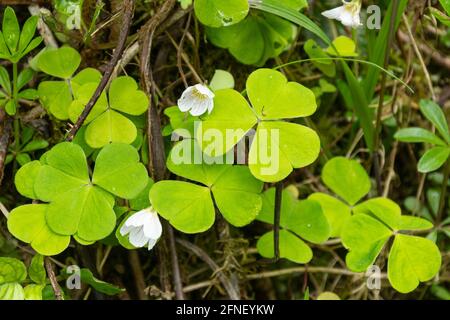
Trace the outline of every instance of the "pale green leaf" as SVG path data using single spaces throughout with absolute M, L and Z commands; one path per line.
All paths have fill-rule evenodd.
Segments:
M 14 179 L 16 188 L 18 192 L 22 195 L 31 199 L 37 199 L 34 189 L 35 182 L 39 173 L 40 169 L 42 165 L 39 161 L 33 161 L 26 164 L 19 169 L 16 174 Z
M 18 283 L 6 283 L 2 285 L 0 285 L 0 300 L 24 300 L 25 298 L 25 293 L 23 287 Z
M 314 113 L 317 107 L 314 94 L 311 90 L 295 82 L 289 82 L 281 72 L 270 69 L 258 69 L 249 76 L 246 83 L 247 93 L 254 109 L 260 119 L 269 120 L 275 120 L 309 116 Z
M 211 188 L 215 202 L 220 212 L 229 223 L 235 226 L 240 227 L 247 225 L 254 220 L 260 211 L 262 206 L 262 200 L 259 194 L 263 188 L 263 183 L 254 178 L 246 166 L 227 166 L 226 170 L 221 174 Z
M 448 125 L 446 117 L 441 107 L 434 102 L 430 100 L 420 100 L 420 109 L 423 115 L 430 121 L 431 121 L 438 131 L 446 141 L 450 145 L 450 134 Z
M 276 182 L 281 180 L 288 176 L 295 168 L 301 168 L 307 166 L 316 160 L 320 151 L 320 141 L 316 132 L 308 127 L 292 123 L 277 121 L 266 121 L 259 124 L 249 152 L 249 167 L 253 175 L 260 180 L 267 182 Z M 291 139 L 296 136 L 298 139 Z
M 435 147 L 428 150 L 420 159 L 418 163 L 418 171 L 422 173 L 426 173 L 434 171 L 440 168 L 448 159 L 450 155 L 450 147 Z
M 249 9 L 249 5 L 247 0 L 194 0 L 194 7 L 195 13 L 200 22 L 208 26 L 218 28 L 216 27 L 228 26 L 237 23 L 242 20 L 247 16 Z
M 201 146 L 204 153 L 213 157 L 225 154 L 234 147 L 257 122 L 257 118 L 247 102 L 240 93 L 234 90 L 228 89 L 216 92 L 214 100 L 214 108 L 211 114 L 207 116 L 201 124 L 201 128 L 198 129 L 196 138 Z
M 100 152 L 97 157 L 93 175 L 92 182 L 115 195 L 127 199 L 134 199 L 144 189 L 148 182 L 148 174 L 146 168 L 140 161 L 139 155 L 136 149 L 130 145 L 114 143 L 106 146 Z
M 370 191 L 371 185 L 370 178 L 364 169 L 357 161 L 348 159 L 343 157 L 335 157 L 327 162 L 323 168 L 321 177 L 325 184 L 334 192 L 346 201 L 351 205 L 354 205 Z
M 12 235 L 23 242 L 30 243 L 32 248 L 42 255 L 50 256 L 58 254 L 65 250 L 68 246 L 70 241 L 70 237 L 57 234 L 50 230 L 47 224 L 45 215 L 48 207 L 48 205 L 42 204 L 33 204 L 18 207 L 11 211 L 8 221 L 8 228 Z
M 216 69 L 212 79 L 211 80 L 209 86 L 213 91 L 216 91 L 224 89 L 233 89 L 235 85 L 235 83 L 233 75 L 227 71 L 218 69 Z
M 341 201 L 327 194 L 321 193 L 314 193 L 307 198 L 317 201 L 321 205 L 323 213 L 324 213 L 330 225 L 331 230 L 329 235 L 332 237 L 339 237 L 341 232 L 342 227 L 347 221 L 351 215 L 351 211 L 350 207 Z
M 75 72 L 78 68 L 81 62 L 81 57 L 79 53 L 74 49 L 68 46 L 66 46 L 56 49 L 48 49 L 39 56 L 38 63 L 38 68 L 42 71 L 52 76 L 64 79 L 70 79 Z
M 137 131 L 136 127 L 132 121 L 118 112 L 109 109 L 99 116 L 88 125 L 85 135 L 86 142 L 93 148 L 100 148 L 110 143 L 121 143 L 130 144 L 137 138 Z
M 46 219 L 49 226 L 54 232 L 63 235 L 72 235 L 76 234 L 81 238 L 87 241 L 91 241 L 103 239 L 111 233 L 115 227 L 116 217 L 113 209 L 114 199 L 110 194 L 95 186 L 88 185 L 62 193 L 55 198 L 50 204 L 46 213 Z
M 388 260 L 388 277 L 391 284 L 396 290 L 402 293 L 407 293 L 416 289 L 420 282 L 431 280 L 439 271 L 441 263 L 441 255 L 437 246 L 430 240 L 414 236 L 399 234 L 395 236 L 394 243 L 390 252 Z
M 109 99 L 111 108 L 124 113 L 132 115 L 141 115 L 148 109 L 149 105 L 149 100 L 147 96 L 143 91 L 139 90 L 136 82 L 133 78 L 125 76 L 116 78 L 112 82 L 109 91 Z
M 343 227 L 341 233 L 342 242 L 349 251 L 346 257 L 346 262 L 349 269 L 356 272 L 364 272 L 374 261 L 393 232 L 381 222 L 365 214 L 358 214 L 351 217 Z
M 294 262 L 302 264 L 307 263 L 311 260 L 313 255 L 311 249 L 300 239 L 293 234 L 286 230 L 280 230 L 279 237 L 279 243 L 280 257 L 285 258 Z M 264 235 L 258 240 L 257 245 L 258 252 L 265 258 L 274 258 L 274 235 L 273 231 Z
M 403 142 L 420 143 L 427 143 L 439 145 L 444 146 L 447 144 L 439 138 L 434 134 L 426 129 L 420 128 L 410 127 L 412 128 L 407 128 L 399 130 L 394 136 L 398 140 Z
M 17 259 L 9 257 L 0 257 L 0 284 L 10 283 L 17 282 L 21 282 L 25 280 L 27 275 L 27 271 L 25 266 L 23 262 Z
M 177 181 L 161 181 L 154 184 L 150 191 L 150 199 L 153 206 L 158 213 L 164 218 L 168 220 L 173 227 L 185 233 L 199 233 L 207 230 L 213 225 L 215 218 L 215 211 L 210 192 L 208 188 L 185 182 Z
M 46 271 L 44 267 L 44 256 L 39 254 L 37 254 L 32 258 L 28 271 L 29 276 L 35 283 L 40 284 L 45 284 L 47 275 L 46 276 Z

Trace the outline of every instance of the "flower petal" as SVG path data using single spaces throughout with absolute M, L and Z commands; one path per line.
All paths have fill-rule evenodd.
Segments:
M 340 20 L 340 18 L 343 12 L 346 11 L 344 7 L 345 6 L 341 6 L 336 8 L 322 12 L 322 15 L 330 19 L 333 19 Z
M 148 219 L 144 225 L 144 229 L 143 230 L 146 237 L 152 239 L 156 240 L 160 238 L 162 233 L 162 226 L 159 219 L 158 214 L 154 211 L 149 214 L 149 218 Z
M 143 231 L 143 227 L 139 228 L 136 228 L 132 230 L 129 237 L 129 241 L 133 246 L 138 247 L 143 247 L 147 242 L 149 240 L 145 235 Z

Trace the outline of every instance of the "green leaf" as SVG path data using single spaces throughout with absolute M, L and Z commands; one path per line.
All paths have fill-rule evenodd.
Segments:
M 90 185 L 78 188 L 60 194 L 51 202 L 46 213 L 46 219 L 50 228 L 55 232 L 62 235 L 75 235 L 87 241 L 91 241 L 103 239 L 113 231 L 116 223 L 116 216 L 113 209 L 114 199 L 111 195 L 99 188 L 94 186 Z
M 11 7 L 7 7 L 4 12 L 3 17 L 3 23 L 2 27 L 3 35 L 5 41 L 12 55 L 17 51 L 20 35 L 20 27 L 14 11 Z
M 240 62 L 246 64 L 252 64 L 260 66 L 264 65 L 268 59 L 274 58 L 278 56 L 284 51 L 291 47 L 295 39 L 298 30 L 289 22 L 277 16 L 265 13 L 249 15 L 246 19 L 234 25 L 221 28 L 206 28 L 206 33 L 209 40 L 215 45 L 222 48 L 228 49 L 233 56 Z
M 99 116 L 88 125 L 85 135 L 86 142 L 93 148 L 100 148 L 110 143 L 119 143 L 130 144 L 137 138 L 137 129 L 131 120 L 119 113 L 110 109 Z
M 326 292 L 322 292 L 317 298 L 317 300 L 329 300 L 327 301 L 334 300 L 341 300 L 339 296 L 336 294 L 332 292 L 324 291 Z
M 28 143 L 22 148 L 21 152 L 31 152 L 47 148 L 49 144 L 47 140 L 41 139 L 34 139 Z
M 446 143 L 439 138 L 431 132 L 425 129 L 421 128 L 412 127 L 410 128 L 400 129 L 393 137 L 398 140 L 403 142 L 422 143 L 428 143 L 442 146 L 446 146 Z
M 7 284 L 0 285 L 0 300 L 24 300 L 25 298 L 25 293 L 23 287 L 18 283 L 5 283 Z
M 332 45 L 333 46 L 330 45 L 326 50 L 327 53 L 334 56 L 349 57 L 354 57 L 358 56 L 358 55 L 355 50 L 356 50 L 356 45 L 353 40 L 345 36 L 340 36 L 333 40 Z
M 68 246 L 70 241 L 70 237 L 57 234 L 50 230 L 47 224 L 45 215 L 48 207 L 48 205 L 42 204 L 33 204 L 18 207 L 11 211 L 7 222 L 9 231 L 18 239 L 24 242 L 31 244 L 31 247 L 39 253 L 43 255 L 49 256 L 58 254 L 65 250 Z
M 140 161 L 139 155 L 136 149 L 130 145 L 114 143 L 106 146 L 101 150 L 96 159 L 96 163 L 93 175 L 92 182 L 113 194 L 125 199 L 132 199 L 138 196 L 140 192 L 144 189 L 148 182 L 148 174 L 146 168 Z
M 17 105 L 15 100 L 12 99 L 8 101 L 5 106 L 5 111 L 6 111 L 8 115 L 12 116 L 16 114 L 17 109 Z
M 184 178 L 203 183 L 209 187 L 211 187 L 217 180 L 230 166 L 225 164 L 206 164 L 209 163 L 213 163 L 214 159 L 202 154 L 195 140 L 185 139 L 175 144 L 171 151 L 167 160 L 167 168 L 173 173 Z
M 343 157 L 335 157 L 327 162 L 323 168 L 321 177 L 325 184 L 334 192 L 346 201 L 351 205 L 354 205 L 370 191 L 371 184 L 370 179 L 363 167 L 355 160 L 351 160 Z
M 38 16 L 33 16 L 29 18 L 28 18 L 23 26 L 20 36 L 20 39 L 18 48 L 18 52 L 22 53 L 23 51 L 24 53 L 33 38 L 36 30 L 36 28 L 39 18 Z
M 316 42 L 312 39 L 308 39 L 304 45 L 304 49 L 310 59 L 321 59 L 316 61 L 312 60 L 312 63 L 322 72 L 329 77 L 334 77 L 336 73 L 336 68 L 335 63 L 331 60 L 321 60 L 329 57 L 322 48 L 318 46 Z
M 322 243 L 329 239 L 330 233 L 330 227 L 319 203 L 313 200 L 303 200 L 301 201 L 297 201 L 292 214 L 288 215 L 285 220 L 285 227 L 298 235 L 304 239 L 313 243 Z
M 77 189 L 90 184 L 90 180 L 88 174 L 88 168 L 85 155 L 81 147 L 75 144 L 67 142 L 63 142 L 55 146 L 47 153 L 46 160 L 46 164 L 40 170 L 35 186 L 35 192 L 39 199 L 48 202 L 53 200 L 61 195 L 61 190 L 67 192 L 73 189 Z
M 250 170 L 255 177 L 266 182 L 273 182 L 280 181 L 286 177 L 292 172 L 294 168 L 301 168 L 309 165 L 317 159 L 320 151 L 320 140 L 316 132 L 308 127 L 292 123 L 277 121 L 266 121 L 259 124 L 249 152 L 249 166 Z M 293 140 L 292 137 L 301 137 L 301 139 Z
M 398 222 L 397 230 L 427 230 L 433 228 L 433 224 L 429 221 L 422 218 L 411 216 L 401 216 Z
M 173 227 L 185 233 L 199 233 L 207 230 L 213 225 L 215 218 L 215 211 L 210 192 L 208 188 L 185 182 L 177 181 L 161 181 L 154 184 L 150 191 L 150 199 L 152 204 L 155 209 L 161 216 L 169 221 Z
M 382 223 L 366 214 L 356 214 L 351 217 L 342 229 L 341 236 L 342 242 L 349 251 L 346 257 L 346 262 L 349 269 L 356 272 L 364 272 L 374 261 L 393 232 Z
M 164 109 L 164 114 L 169 117 L 170 125 L 173 130 L 182 136 L 186 134 L 186 129 L 189 133 L 189 137 L 194 136 L 194 122 L 199 120 L 199 118 L 193 116 L 188 113 L 184 113 L 179 110 L 178 106 L 174 106 Z
M 426 173 L 434 171 L 438 169 L 446 162 L 450 155 L 450 147 L 435 147 L 428 150 L 420 159 L 418 163 L 418 171 L 422 173 Z
M 247 93 L 254 109 L 261 120 L 273 120 L 286 119 L 309 116 L 315 112 L 317 108 L 314 94 L 311 90 L 295 82 L 289 82 L 281 72 L 270 69 L 259 69 L 250 74 L 246 82 Z
M 416 289 L 420 282 L 431 280 L 439 271 L 441 263 L 441 255 L 437 246 L 430 240 L 414 236 L 399 234 L 395 236 L 394 243 L 390 252 L 388 262 L 388 277 L 391 284 L 396 290 L 402 293 L 407 293 Z
M 249 9 L 249 5 L 247 0 L 194 0 L 194 7 L 195 13 L 200 22 L 208 26 L 217 28 L 223 26 L 228 26 L 236 23 L 242 20 L 247 16 Z
M 26 48 L 19 56 L 15 57 L 16 58 L 11 61 L 16 62 L 17 62 L 23 57 L 30 52 L 39 46 L 43 40 L 44 39 L 40 36 L 39 36 L 35 38 L 34 38 Z
M 307 198 L 309 199 L 317 201 L 320 205 L 330 225 L 330 237 L 339 237 L 341 232 L 342 228 L 350 217 L 351 215 L 351 210 L 348 205 L 337 199 L 327 194 L 321 193 L 314 193 Z
M 116 295 L 124 291 L 124 289 L 123 289 L 111 284 L 95 278 L 90 270 L 83 267 L 80 271 L 80 275 L 81 281 L 93 287 L 96 291 L 109 295 Z
M 313 255 L 311 249 L 300 239 L 288 231 L 286 230 L 280 230 L 279 237 L 279 243 L 280 257 L 285 258 L 296 263 L 302 264 L 307 263 L 311 260 Z M 260 238 L 257 243 L 257 247 L 258 251 L 263 257 L 268 258 L 274 258 L 274 235 L 273 231 L 267 233 Z
M 0 257 L 0 284 L 19 282 L 25 281 L 27 274 L 26 268 L 23 262 L 17 259 L 8 257 Z
M 15 185 L 18 192 L 22 195 L 28 198 L 32 199 L 36 199 L 38 198 L 34 190 L 34 185 L 39 172 L 42 165 L 39 161 L 33 161 L 26 164 L 20 168 L 17 172 L 15 176 Z
M 233 89 L 235 85 L 235 83 L 234 78 L 232 74 L 224 70 L 216 69 L 212 79 L 211 80 L 209 86 L 213 91 L 216 91 L 226 89 Z
M 154 183 L 153 179 L 149 178 L 148 176 L 148 181 L 146 187 L 134 198 L 129 200 L 129 205 L 131 209 L 138 211 L 142 210 L 146 208 L 150 207 L 151 204 L 149 200 L 149 192 Z
M 438 20 L 443 24 L 448 27 L 450 26 L 450 17 L 441 11 L 435 8 L 431 7 L 429 7 L 430 13 Z
M 31 100 L 37 100 L 39 97 L 38 91 L 35 89 L 27 89 L 23 90 L 18 93 L 18 98 L 20 99 Z
M 301 8 L 295 8 L 290 6 L 291 1 L 285 3 L 281 3 L 280 0 L 263 0 L 265 1 L 256 2 L 252 3 L 252 7 L 260 10 L 266 12 L 276 15 L 294 23 L 302 27 L 316 35 L 327 44 L 330 44 L 331 42 L 325 32 L 310 19 L 306 16 L 297 11 Z M 302 1 L 301 5 L 305 5 Z
M 2 32 L 0 30 L 0 59 L 10 59 L 11 57 L 11 55 L 6 43 Z
M 68 113 L 71 121 L 75 123 L 81 114 L 96 90 L 99 84 L 95 82 L 88 82 L 80 85 L 74 93 L 74 99 L 68 108 Z M 108 102 L 107 97 L 105 92 L 103 91 L 84 123 L 87 124 L 91 122 L 108 109 Z
M 39 84 L 38 89 L 38 93 L 43 106 L 53 115 L 60 120 L 65 120 L 69 118 L 68 109 L 72 101 L 72 95 L 68 86 L 67 83 L 59 81 L 44 81 Z
M 321 208 L 319 203 L 313 200 L 305 200 L 299 201 L 294 198 L 286 188 L 282 194 L 281 210 L 280 215 L 280 225 L 284 228 L 294 232 L 304 239 L 314 243 L 321 243 L 327 240 L 330 235 L 330 227 L 326 218 Z M 263 206 L 260 213 L 257 217 L 258 220 L 273 224 L 274 220 L 275 189 L 272 188 L 263 193 Z
M 109 99 L 111 108 L 124 113 L 132 115 L 140 115 L 144 113 L 149 106 L 149 100 L 146 95 L 143 91 L 139 90 L 136 82 L 133 78 L 125 76 L 116 78 L 112 82 L 109 91 Z
M 21 90 L 27 83 L 31 81 L 34 75 L 34 71 L 30 68 L 24 68 L 19 74 L 17 80 L 17 90 Z
M 448 16 L 449 14 L 450 16 L 450 0 L 439 0 L 439 2 L 446 12 Z
M 1 66 L 0 67 L 0 86 L 5 90 L 7 94 L 11 95 L 12 94 L 11 87 L 11 82 L 8 71 L 7 71 L 5 67 Z
M 429 121 L 433 123 L 433 124 L 449 145 L 450 143 L 450 134 L 446 117 L 441 107 L 434 102 L 430 100 L 420 100 L 420 109 L 422 113 Z
M 46 271 L 44 267 L 44 256 L 39 254 L 36 254 L 32 259 L 28 270 L 29 276 L 31 280 L 38 284 L 45 284 L 46 282 Z
M 16 161 L 22 166 L 30 162 L 31 162 L 31 158 L 29 154 L 25 153 L 20 153 L 16 155 Z
M 214 108 L 210 115 L 206 116 L 197 132 L 197 139 L 202 148 L 203 152 L 210 156 L 220 156 L 226 153 L 234 147 L 257 122 L 257 118 L 245 99 L 235 90 L 228 89 L 215 92 L 214 104 Z M 213 149 L 207 148 L 212 145 L 217 146 Z M 234 134 L 226 133 L 234 130 Z M 214 136 L 217 132 L 218 138 Z
M 253 221 L 261 210 L 262 202 L 261 198 L 259 194 L 263 188 L 263 183 L 254 178 L 247 167 L 243 166 L 227 166 L 228 168 L 222 173 L 214 184 L 211 189 L 216 204 L 220 212 L 229 223 L 237 227 L 245 226 Z
M 25 300 L 43 300 L 42 296 L 42 292 L 45 287 L 45 285 L 43 284 L 28 284 L 24 289 L 24 296 Z
M 42 71 L 52 76 L 64 79 L 70 79 L 75 72 L 78 68 L 81 61 L 81 56 L 75 49 L 65 46 L 57 49 L 48 49 L 39 56 L 38 63 L 38 68 Z
M 389 227 L 394 230 L 398 230 L 399 222 L 401 214 L 401 208 L 393 201 L 387 198 L 382 197 L 378 197 L 366 201 L 354 207 L 353 212 L 356 214 L 361 213 L 365 213 L 374 216 Z

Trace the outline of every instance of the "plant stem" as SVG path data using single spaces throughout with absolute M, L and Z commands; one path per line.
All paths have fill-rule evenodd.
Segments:
M 281 181 L 276 184 L 275 198 L 274 211 L 274 229 L 273 227 L 274 235 L 274 257 L 275 261 L 278 261 L 280 257 L 279 244 L 280 221 L 281 215 L 281 206 L 282 198 L 283 182 Z
M 442 219 L 444 208 L 445 210 L 445 202 L 447 198 L 447 189 L 448 180 L 450 176 L 450 160 L 447 160 L 446 164 L 445 165 L 443 179 L 441 187 L 440 198 L 440 200 L 437 214 L 436 219 L 436 225 L 439 225 Z
M 15 105 L 17 108 L 18 100 L 18 83 L 17 85 L 18 77 L 18 68 L 17 63 L 13 63 L 13 98 L 12 96 Z M 20 141 L 20 129 L 19 118 L 15 117 L 14 122 L 14 129 L 15 147 L 16 151 L 19 151 Z
M 379 98 L 379 102 L 377 112 L 376 122 L 375 129 L 375 134 L 372 154 L 378 195 L 382 195 L 382 187 L 381 174 L 380 161 L 378 151 L 381 140 L 381 117 L 383 109 L 384 101 L 384 97 L 386 86 L 386 74 L 383 72 L 381 82 L 381 88 Z M 395 28 L 395 22 L 399 6 L 399 0 L 393 0 L 393 11 L 391 15 L 389 30 L 388 41 L 385 52 L 384 61 L 384 69 L 388 68 L 389 62 L 390 52 L 394 36 Z

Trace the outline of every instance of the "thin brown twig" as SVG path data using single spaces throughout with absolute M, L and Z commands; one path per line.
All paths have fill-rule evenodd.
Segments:
M 182 284 L 181 275 L 179 267 L 178 259 L 174 234 L 173 228 L 168 223 L 166 229 L 169 234 L 169 245 L 171 254 L 172 264 L 172 269 L 174 281 L 175 290 L 177 299 L 179 300 L 183 300 L 185 299 L 184 292 Z
M 130 251 L 129 252 L 129 260 L 135 281 L 136 289 L 138 297 L 141 300 L 147 300 L 148 296 L 145 293 L 145 289 L 146 287 L 144 277 L 137 250 L 132 250 Z
M 44 262 L 46 271 L 56 298 L 56 300 L 64 300 L 64 296 L 60 286 L 59 286 L 53 267 L 53 265 L 51 261 L 48 257 L 45 257 Z
M 124 11 L 122 21 L 122 27 L 118 42 L 113 54 L 112 58 L 109 63 L 103 76 L 96 90 L 79 117 L 77 121 L 71 129 L 66 139 L 68 141 L 72 141 L 76 134 L 83 124 L 88 116 L 107 85 L 108 84 L 115 67 L 121 57 L 126 45 L 127 38 L 131 25 L 134 12 L 134 0 L 124 0 Z
M 168 0 L 161 5 L 157 12 L 145 25 L 142 32 L 140 40 L 140 66 L 141 80 L 145 90 L 149 98 L 149 105 L 147 113 L 147 134 L 149 153 L 149 161 L 148 168 L 155 181 L 164 179 L 166 172 L 164 144 L 161 129 L 161 120 L 158 111 L 158 103 L 156 85 L 154 81 L 153 72 L 151 65 L 151 55 L 154 36 L 157 29 L 168 17 L 175 5 L 176 0 Z M 165 223 L 167 232 L 167 238 L 163 239 L 163 243 L 169 242 L 172 266 L 172 275 L 176 293 L 176 297 L 179 301 L 184 299 L 180 272 L 173 231 L 170 225 Z M 161 275 L 165 274 L 164 268 L 165 262 L 165 256 L 161 250 L 165 250 L 165 246 L 159 249 L 159 254 L 161 269 Z M 161 282 L 165 287 L 165 282 L 164 277 L 161 277 Z

